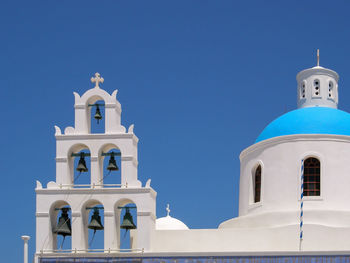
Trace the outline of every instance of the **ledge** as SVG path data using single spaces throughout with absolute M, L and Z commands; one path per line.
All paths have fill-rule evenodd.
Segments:
M 253 152 L 259 149 L 268 147 L 283 143 L 295 142 L 300 141 L 328 141 L 339 142 L 350 143 L 350 136 L 343 135 L 325 134 L 296 134 L 292 135 L 288 135 L 280 136 L 261 141 L 252 145 L 248 147 L 242 151 L 239 157 L 240 161 L 252 152 Z
M 60 188 L 41 189 L 37 189 L 34 191 L 38 194 L 51 194 L 53 193 L 58 194 L 56 193 L 65 194 L 102 194 L 109 193 L 114 194 L 112 193 L 119 194 L 135 194 L 150 193 L 152 197 L 156 196 L 156 191 L 152 188 L 147 188 L 141 187 L 139 188 L 64 188 L 60 189 Z

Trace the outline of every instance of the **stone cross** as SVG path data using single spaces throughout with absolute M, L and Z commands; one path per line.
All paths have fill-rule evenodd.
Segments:
M 95 83 L 95 88 L 100 88 L 99 85 L 99 83 L 103 83 L 104 81 L 104 80 L 102 77 L 101 78 L 99 73 L 95 73 L 95 77 L 92 77 L 91 80 L 92 83 Z
M 167 214 L 167 216 L 170 216 L 170 210 L 171 212 L 170 207 L 170 206 L 168 203 L 166 208 Z

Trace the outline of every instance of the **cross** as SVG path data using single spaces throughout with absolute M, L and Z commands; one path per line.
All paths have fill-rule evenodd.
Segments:
M 319 49 L 317 49 L 317 66 L 319 66 L 319 64 L 320 58 Z
M 102 77 L 101 78 L 99 73 L 95 73 L 95 77 L 92 77 L 91 80 L 92 83 L 95 83 L 95 88 L 99 88 L 99 83 L 103 83 L 104 81 L 104 80 Z
M 168 203 L 166 208 L 167 214 L 167 216 L 170 216 L 170 210 L 171 212 L 170 207 L 170 206 Z

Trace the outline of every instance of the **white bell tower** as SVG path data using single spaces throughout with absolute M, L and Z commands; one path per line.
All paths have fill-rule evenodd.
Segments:
M 56 182 L 50 181 L 45 189 L 37 180 L 36 193 L 37 197 L 36 208 L 36 257 L 43 254 L 60 252 L 57 245 L 57 234 L 54 230 L 57 225 L 57 218 L 60 210 L 64 207 L 69 209 L 71 228 L 71 249 L 66 253 L 89 253 L 88 235 L 89 207 L 97 206 L 101 207 L 104 219 L 104 244 L 100 251 L 111 253 L 120 253 L 120 222 L 121 208 L 128 204 L 132 204 L 137 210 L 137 229 L 132 231 L 130 242 L 131 251 L 149 251 L 151 247 L 151 241 L 155 226 L 156 193 L 150 186 L 150 179 L 144 187 L 138 179 L 138 168 L 137 149 L 138 139 L 133 131 L 134 125 L 129 126 L 128 131 L 121 124 L 121 105 L 116 98 L 117 89 L 110 95 L 99 86 L 105 81 L 98 72 L 90 79 L 96 85 L 81 96 L 74 92 L 75 100 L 75 126 L 65 128 L 62 134 L 60 127 L 55 126 L 56 148 Z M 104 159 L 112 149 L 120 156 L 120 184 L 104 184 Z M 83 150 L 85 155 L 90 157 L 90 183 L 85 185 L 76 183 L 74 178 L 75 164 L 74 160 Z M 98 105 L 105 109 L 102 119 L 105 123 L 105 133 L 91 133 L 91 109 Z M 104 101 L 97 105 L 96 101 Z

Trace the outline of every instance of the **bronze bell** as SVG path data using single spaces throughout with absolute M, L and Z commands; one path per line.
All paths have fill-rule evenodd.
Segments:
M 86 163 L 84 158 L 84 154 L 82 151 L 80 154 L 80 158 L 76 169 L 79 173 L 84 172 L 88 172 L 88 168 L 86 167 Z
M 129 207 L 126 207 L 126 211 L 124 216 L 123 221 L 120 227 L 122 229 L 128 230 L 131 229 L 136 229 L 136 225 L 134 224 L 132 216 L 129 210 Z
M 94 231 L 99 230 L 103 230 L 104 228 L 101 222 L 101 215 L 100 217 L 98 208 L 94 207 L 93 216 L 92 214 L 90 222 L 88 226 L 89 229 L 93 229 Z
M 102 119 L 101 111 L 100 113 L 99 105 L 96 105 L 96 111 L 94 117 L 97 121 L 98 124 L 100 122 L 98 121 Z
M 108 171 L 118 171 L 119 169 L 116 163 L 116 161 L 114 157 L 114 152 L 112 152 L 110 158 L 107 168 Z
M 56 228 L 55 227 L 53 231 L 55 234 L 62 235 L 63 237 L 67 236 L 71 236 L 71 224 L 70 219 L 68 215 L 68 212 L 69 208 L 62 208 L 61 210 L 62 212 L 60 217 L 59 218 Z

